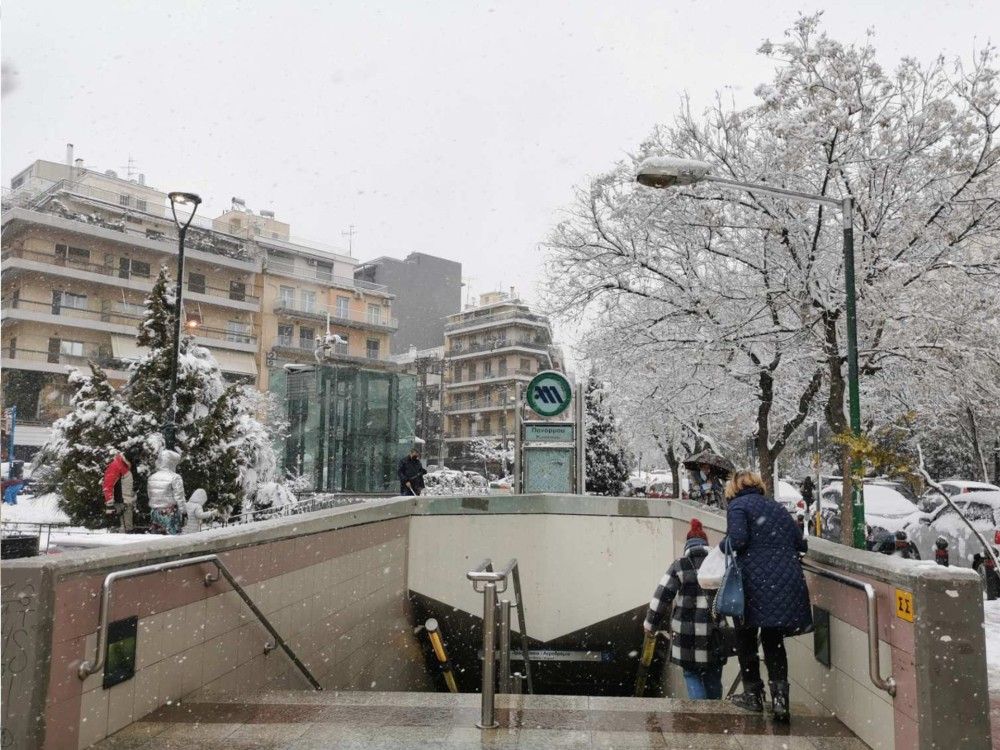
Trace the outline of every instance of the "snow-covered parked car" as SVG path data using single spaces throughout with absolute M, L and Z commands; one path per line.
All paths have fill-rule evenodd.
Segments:
M 952 498 L 969 493 L 990 492 L 1000 492 L 1000 486 L 983 482 L 959 480 L 947 480 L 940 483 L 945 492 Z M 936 490 L 930 489 L 920 497 L 918 504 L 921 511 L 932 512 L 944 504 L 944 500 Z
M 903 529 L 909 522 L 914 522 L 923 515 L 915 504 L 892 485 L 888 483 L 864 482 L 865 520 L 874 536 L 882 531 L 893 533 Z M 840 515 L 842 488 L 839 484 L 832 484 L 825 487 L 820 496 L 820 511 L 822 518 L 822 537 L 839 541 L 841 525 Z
M 924 515 L 908 524 L 905 530 L 916 546 L 923 559 L 932 559 L 936 540 L 941 537 L 947 540 L 950 564 L 965 567 L 973 567 L 986 579 L 992 562 L 984 552 L 981 544 L 953 507 L 944 503 L 935 512 Z M 994 549 L 1000 549 L 1000 491 L 964 493 L 952 497 L 955 505 Z
M 513 481 L 512 477 L 508 476 L 489 481 L 488 486 L 489 494 L 494 495 L 514 494 Z
M 804 515 L 806 511 L 805 503 L 801 494 L 790 482 L 783 480 L 779 480 L 775 500 L 784 507 L 788 512 L 794 516 L 800 513 Z

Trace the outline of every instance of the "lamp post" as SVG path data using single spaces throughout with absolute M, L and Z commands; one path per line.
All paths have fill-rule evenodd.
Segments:
M 707 182 L 756 193 L 763 193 L 838 208 L 842 214 L 843 234 L 843 250 L 845 269 L 846 315 L 848 354 L 849 419 L 853 435 L 859 436 L 861 431 L 857 337 L 856 300 L 853 225 L 853 198 L 847 197 L 841 199 L 753 183 L 747 183 L 711 175 L 711 165 L 704 161 L 665 157 L 652 157 L 644 160 L 639 167 L 635 180 L 642 185 L 661 189 Z M 865 548 L 866 535 L 863 490 L 863 481 L 852 481 L 852 521 L 853 543 L 856 548 Z M 858 468 L 856 461 L 853 470 Z
M 177 406 L 176 397 L 182 308 L 184 255 L 186 232 L 202 199 L 197 194 L 182 192 L 172 192 L 167 195 L 170 201 L 173 219 L 178 229 L 178 251 L 174 319 L 174 335 L 168 396 L 170 400 L 167 420 L 163 429 L 166 448 L 174 449 L 176 437 L 176 414 Z M 179 219 L 177 213 L 177 205 L 191 206 L 191 214 L 184 223 Z

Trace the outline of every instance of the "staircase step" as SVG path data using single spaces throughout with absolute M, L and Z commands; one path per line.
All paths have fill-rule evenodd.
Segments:
M 479 717 L 480 695 L 472 694 L 270 690 L 246 695 L 196 693 L 184 701 L 162 708 L 99 744 L 97 748 L 152 748 L 170 746 L 187 739 L 208 750 L 267 748 L 274 750 L 316 750 L 333 747 L 360 750 L 419 748 L 451 750 L 486 747 L 497 748 L 707 748 L 809 750 L 862 750 L 867 747 L 834 717 L 794 710 L 791 726 L 775 725 L 765 716 L 749 714 L 725 702 L 548 695 L 497 695 L 496 716 L 501 728 L 481 731 L 474 726 Z

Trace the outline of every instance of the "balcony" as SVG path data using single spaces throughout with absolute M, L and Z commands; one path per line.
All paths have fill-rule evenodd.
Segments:
M 500 340 L 466 346 L 453 345 L 448 351 L 447 357 L 455 358 L 484 353 L 493 353 L 499 351 L 511 349 L 524 349 L 537 352 L 547 353 L 551 345 L 533 340 L 521 339 L 523 340 Z
M 311 362 L 315 362 L 315 353 L 316 345 L 315 341 L 305 341 L 292 337 L 278 336 L 273 340 L 272 349 L 277 350 L 280 355 L 297 359 L 307 357 Z M 375 366 L 388 369 L 396 367 L 393 363 L 383 357 L 373 357 L 353 355 L 349 354 L 349 345 L 334 345 L 333 360 L 339 362 L 350 363 L 369 366 Z
M 498 380 L 514 380 L 526 378 L 531 379 L 536 373 L 530 371 L 517 369 L 512 372 L 483 374 L 477 375 L 474 378 L 466 380 L 454 380 L 445 384 L 446 388 L 454 388 L 474 386 L 476 385 L 493 383 Z
M 387 286 L 335 275 L 310 266 L 284 263 L 269 258 L 266 263 L 265 271 L 269 273 L 312 282 L 353 291 L 368 291 L 388 296 L 389 291 Z M 266 242 L 273 242 L 271 239 Z M 312 271 L 306 270 L 312 268 Z
M 398 319 L 380 315 L 376 316 L 337 308 L 332 309 L 324 306 L 307 305 L 293 299 L 279 298 L 274 304 L 273 310 L 276 314 L 316 321 L 325 322 L 329 319 L 330 323 L 363 330 L 378 330 L 391 332 L 397 330 L 399 325 Z
M 114 357 L 105 350 L 90 346 L 84 347 L 82 354 L 69 354 L 60 352 L 40 351 L 21 348 L 13 349 L 5 345 L 2 350 L 2 359 L 0 365 L 5 369 L 18 369 L 65 374 L 68 367 L 88 368 L 90 362 L 102 367 L 110 378 L 120 380 L 127 378 L 127 363 Z
M 477 399 L 458 401 L 454 401 L 445 406 L 443 411 L 448 414 L 454 414 L 468 412 L 491 411 L 505 411 L 514 409 L 515 405 L 513 401 L 509 399 L 505 401 L 499 398 L 487 398 L 485 399 Z
M 97 300 L 99 309 L 74 307 L 20 298 L 6 298 L 0 304 L 4 320 L 32 322 L 100 331 L 131 336 L 136 336 L 142 313 L 114 310 L 115 303 L 105 300 Z M 198 326 L 187 331 L 201 345 L 251 352 L 256 352 L 257 335 L 206 326 Z
M 72 257 L 64 257 L 32 251 L 19 247 L 10 247 L 5 249 L 0 257 L 5 272 L 26 271 L 34 273 L 51 274 L 82 281 L 91 281 L 95 283 L 129 288 L 147 293 L 152 290 L 154 279 L 150 268 L 150 276 L 140 276 L 130 272 L 123 273 L 118 267 L 98 264 Z M 219 305 L 259 313 L 260 299 L 252 285 L 245 285 L 243 289 L 223 288 L 208 285 L 184 283 L 186 300 Z
M 508 321 L 516 321 L 549 329 L 550 323 L 547 317 L 540 315 L 519 310 L 512 310 L 503 312 L 475 317 L 468 317 L 462 320 L 449 322 L 445 326 L 445 331 L 448 333 L 468 328 L 473 328 L 501 323 Z M 462 313 L 468 316 L 473 316 L 473 313 Z

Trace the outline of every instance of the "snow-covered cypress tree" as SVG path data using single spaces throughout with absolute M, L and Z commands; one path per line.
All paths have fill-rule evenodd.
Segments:
M 586 422 L 586 490 L 595 494 L 610 495 L 620 495 L 624 490 L 630 470 L 628 453 L 623 443 L 622 436 L 610 407 L 606 402 L 603 384 L 592 375 L 588 379 L 585 397 L 587 417 Z
M 72 411 L 54 424 L 54 438 L 43 450 L 56 464 L 58 476 L 57 484 L 61 497 L 60 506 L 70 517 L 73 523 L 93 528 L 118 525 L 115 517 L 105 515 L 102 488 L 104 471 L 117 452 L 142 443 L 142 436 L 135 431 L 136 416 L 111 385 L 103 371 L 92 363 L 90 376 L 77 371 L 70 373 L 69 381 L 75 390 L 71 400 Z
M 241 466 L 245 461 L 236 441 L 240 419 L 237 386 L 232 386 L 224 391 L 215 401 L 208 414 L 194 420 L 187 432 L 186 448 L 183 452 L 178 471 L 182 476 L 189 494 L 196 488 L 205 489 L 211 506 L 222 509 L 239 510 L 245 498 L 241 481 Z

